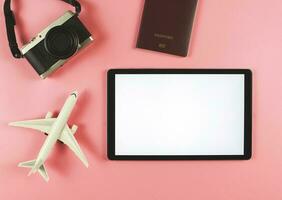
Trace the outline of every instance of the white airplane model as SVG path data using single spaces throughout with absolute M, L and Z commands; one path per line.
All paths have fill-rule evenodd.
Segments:
M 74 136 L 75 133 L 78 127 L 74 124 L 70 130 L 67 122 L 72 111 L 76 103 L 79 94 L 75 91 L 68 97 L 59 114 L 57 118 L 52 118 L 53 113 L 48 112 L 45 119 L 39 119 L 26 121 L 14 122 L 10 123 L 9 125 L 13 126 L 33 129 L 38 130 L 48 135 L 36 159 L 30 161 L 19 163 L 18 167 L 23 167 L 32 168 L 28 175 L 33 174 L 37 172 L 43 177 L 45 181 L 49 181 L 49 177 L 45 168 L 44 163 L 48 157 L 57 140 L 59 140 L 68 146 L 82 162 L 88 168 L 88 162 L 85 156 L 79 146 Z

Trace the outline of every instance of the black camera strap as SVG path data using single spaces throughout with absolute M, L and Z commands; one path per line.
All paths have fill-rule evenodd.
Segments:
M 19 50 L 16 38 L 15 30 L 14 26 L 16 25 L 16 22 L 13 11 L 11 9 L 11 0 L 5 0 L 4 5 L 4 11 L 6 26 L 7 35 L 9 43 L 9 46 L 13 56 L 16 58 L 21 58 L 23 57 L 20 50 Z M 79 14 L 81 10 L 81 6 L 79 2 L 76 0 L 61 0 L 75 7 L 75 10 L 77 15 Z

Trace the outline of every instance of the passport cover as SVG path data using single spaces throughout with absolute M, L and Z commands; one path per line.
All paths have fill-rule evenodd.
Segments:
M 185 57 L 188 53 L 188 50 L 191 33 L 192 31 L 194 18 L 198 1 L 199 0 L 145 0 L 145 2 L 142 19 L 137 42 L 137 48 L 141 48 L 151 50 L 172 54 Z

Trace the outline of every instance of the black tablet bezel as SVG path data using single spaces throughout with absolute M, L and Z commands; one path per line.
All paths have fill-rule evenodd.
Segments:
M 251 158 L 252 152 L 252 74 L 251 70 L 247 69 L 112 69 L 108 71 L 107 84 L 107 155 L 110 160 L 247 160 Z M 244 128 L 244 155 L 116 155 L 115 152 L 115 74 L 243 74 L 245 77 L 245 91 Z

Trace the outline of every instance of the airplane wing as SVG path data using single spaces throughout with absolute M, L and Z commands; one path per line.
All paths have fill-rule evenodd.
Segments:
M 88 163 L 87 159 L 83 153 L 73 134 L 74 134 L 78 126 L 74 126 L 72 131 L 67 124 L 66 125 L 62 132 L 60 137 L 59 140 L 68 146 L 83 163 L 86 167 L 88 167 Z M 49 134 L 51 128 L 56 119 L 57 118 L 47 118 L 45 119 L 40 119 L 24 121 L 14 122 L 13 122 L 8 125 L 19 127 L 28 128 L 36 130 Z
M 61 141 L 69 147 L 82 162 L 87 168 L 89 164 L 86 157 L 82 151 L 73 134 L 73 133 L 70 128 L 66 125 L 59 139 Z
M 46 119 L 41 119 L 31 120 L 15 122 L 9 123 L 10 126 L 20 127 L 24 128 L 28 128 L 40 131 L 44 133 L 49 133 L 50 130 L 54 122 L 55 122 L 56 118 L 50 118 Z

